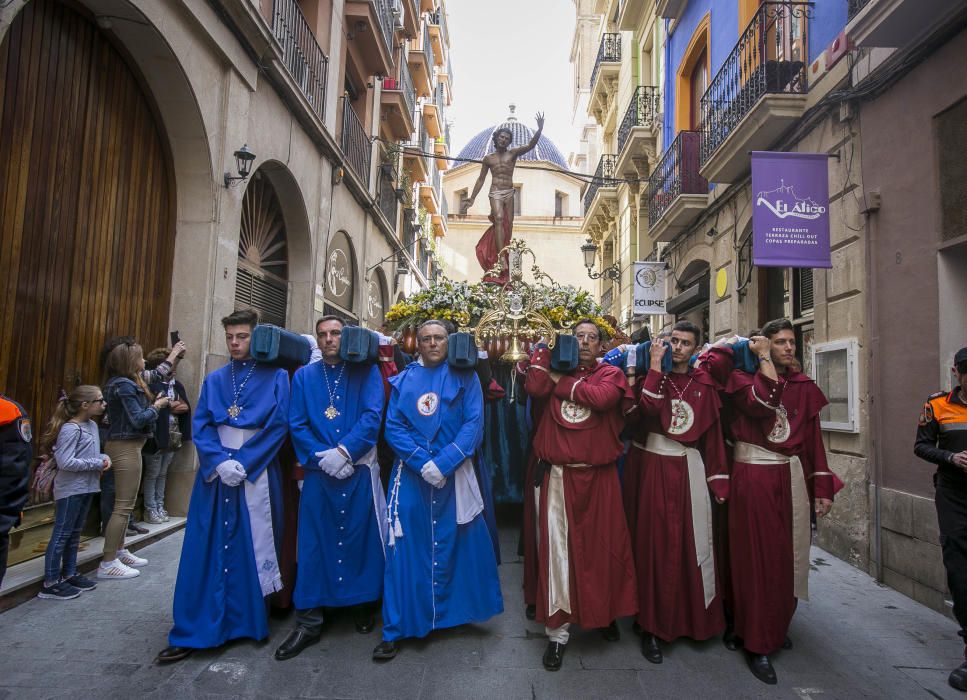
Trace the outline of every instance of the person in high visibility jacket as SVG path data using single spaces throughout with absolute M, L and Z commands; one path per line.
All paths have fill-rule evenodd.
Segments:
M 28 497 L 29 470 L 32 457 L 32 434 L 30 420 L 26 412 L 19 404 L 0 393 L 0 585 L 6 571 L 9 546 L 9 531 L 20 523 L 22 509 Z

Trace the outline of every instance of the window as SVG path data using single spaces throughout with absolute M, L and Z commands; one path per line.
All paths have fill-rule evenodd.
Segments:
M 810 268 L 793 268 L 793 314 L 794 318 L 801 318 L 808 315 L 812 315 L 814 307 L 814 271 Z
M 555 193 L 554 218 L 561 218 L 567 215 L 567 195 L 557 190 Z
M 704 47 L 696 60 L 689 79 L 691 95 L 689 105 L 689 129 L 698 130 L 702 122 L 701 107 L 701 99 L 708 86 L 708 58 L 707 51 Z
M 521 213 L 522 191 L 522 186 L 518 185 L 514 185 L 514 215 L 518 217 Z
M 459 215 L 466 215 L 468 212 L 469 206 L 469 192 L 467 188 L 465 188 L 455 192 L 455 208 Z
M 813 344 L 811 348 L 811 376 L 830 402 L 820 411 L 821 428 L 825 430 L 855 433 L 859 433 L 858 382 L 858 342 L 854 339 Z
M 697 27 L 686 49 L 677 70 L 676 83 L 675 125 L 676 131 L 687 130 L 696 130 L 702 121 L 701 108 L 701 98 L 707 88 L 709 81 L 709 43 L 710 15 L 706 14 Z

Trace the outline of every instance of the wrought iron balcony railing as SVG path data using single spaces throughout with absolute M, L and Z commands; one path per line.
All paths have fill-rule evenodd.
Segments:
M 850 20 L 854 17 L 868 4 L 869 0 L 848 0 L 847 4 L 848 16 L 848 20 Z
M 274 0 L 272 28 L 273 33 L 282 48 L 283 62 L 289 72 L 318 116 L 323 119 L 324 114 L 328 72 L 328 59 L 320 47 L 309 25 L 295 0 Z
M 341 139 L 340 143 L 342 151 L 351 167 L 364 184 L 368 187 L 370 170 L 371 146 L 368 136 L 361 122 L 355 113 L 348 98 L 344 97 Z
M 618 182 L 614 179 L 616 160 L 615 154 L 606 154 L 601 156 L 593 178 L 589 185 L 584 197 L 584 211 L 587 213 L 592 202 L 600 187 L 615 187 Z
M 621 37 L 620 33 L 603 33 L 602 38 L 592 74 L 589 87 L 593 86 L 601 65 L 604 61 L 612 63 L 621 61 Z
M 440 30 L 443 37 L 447 37 L 446 14 L 441 7 L 428 15 L 428 23 L 435 25 L 440 26 Z
M 416 98 L 415 89 L 409 67 L 406 62 L 401 62 L 398 86 L 398 88 L 402 93 L 407 113 L 412 121 L 414 113 Z
M 423 31 L 423 44 L 422 48 L 431 71 L 432 73 L 432 68 L 435 64 L 435 54 L 430 37 L 429 32 L 424 26 Z
M 392 228 L 396 230 L 398 206 L 399 202 L 396 194 L 395 183 L 392 177 L 387 173 L 381 171 L 379 179 L 380 186 L 378 196 L 378 206 Z
M 764 2 L 759 8 L 732 51 L 726 59 L 701 99 L 702 131 L 701 163 L 705 163 L 765 94 L 801 94 L 807 92 L 807 61 L 806 24 L 812 13 L 810 2 Z
M 661 159 L 648 179 L 648 213 L 649 227 L 653 227 L 672 204 L 678 196 L 685 194 L 708 194 L 708 183 L 699 173 L 699 154 L 702 134 L 697 131 L 681 131 Z
M 430 179 L 433 189 L 438 201 L 442 198 L 441 188 L 442 182 L 441 171 L 437 166 L 435 160 L 430 160 Z
M 654 127 L 658 125 L 658 115 L 660 108 L 660 99 L 659 88 L 652 86 L 638 86 L 619 127 L 617 141 L 618 153 L 621 154 L 633 127 Z
M 370 0 L 374 3 L 380 27 L 380 31 L 388 51 L 392 56 L 394 47 L 393 37 L 395 26 L 395 21 L 393 13 L 393 4 L 391 0 Z

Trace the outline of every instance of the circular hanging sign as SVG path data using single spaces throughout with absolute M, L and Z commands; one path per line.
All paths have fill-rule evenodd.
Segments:
M 722 267 L 716 274 L 716 293 L 719 298 L 723 298 L 726 294 L 728 287 L 728 277 L 726 268 Z
M 334 235 L 328 250 L 326 262 L 325 285 L 325 295 L 328 300 L 347 310 L 353 310 L 355 273 L 351 243 L 347 235 L 340 231 Z

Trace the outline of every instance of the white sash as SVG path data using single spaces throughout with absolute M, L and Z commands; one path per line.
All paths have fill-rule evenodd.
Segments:
M 810 503 L 801 462 L 797 456 L 791 457 L 771 451 L 755 444 L 737 441 L 734 450 L 734 460 L 741 463 L 766 465 L 789 464 L 790 474 L 792 510 L 794 569 L 794 594 L 797 599 L 808 600 L 809 549 L 811 542 L 811 530 L 809 510 Z
M 548 616 L 552 616 L 559 610 L 571 614 L 569 583 L 570 573 L 568 543 L 568 523 L 563 482 L 564 468 L 586 468 L 592 465 L 583 464 L 552 465 L 549 472 L 547 492 L 545 496 L 547 503 L 548 557 Z
M 705 466 L 698 449 L 685 447 L 682 443 L 658 433 L 653 432 L 648 434 L 645 450 L 657 455 L 686 458 L 690 493 L 692 527 L 697 563 L 702 575 L 705 608 L 708 608 L 715 596 L 715 573 L 713 543 L 711 502 L 705 474 Z
M 467 457 L 453 474 L 456 505 L 456 520 L 459 525 L 467 524 L 483 511 L 484 506 L 478 483 L 471 459 Z
M 244 499 L 248 511 L 253 550 L 262 594 L 266 596 L 283 588 L 277 557 L 272 520 L 272 512 L 267 468 L 260 475 L 254 483 L 246 479 L 244 483 Z M 217 430 L 222 446 L 233 451 L 240 449 L 247 441 L 257 434 L 258 430 L 237 428 L 226 425 L 219 425 Z
M 373 499 L 373 505 L 381 535 L 380 540 L 385 552 L 385 544 L 387 536 L 387 524 L 386 517 L 387 507 L 385 495 L 380 478 L 380 469 L 377 459 L 376 447 L 375 446 L 354 464 L 358 467 L 365 467 L 369 469 Z

